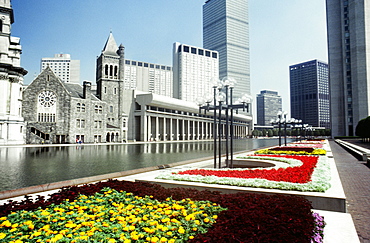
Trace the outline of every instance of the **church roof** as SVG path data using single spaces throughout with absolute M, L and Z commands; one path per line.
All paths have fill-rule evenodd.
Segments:
M 74 83 L 63 83 L 65 88 L 66 88 L 69 93 L 70 93 L 71 97 L 78 98 L 83 98 L 83 88 L 80 84 Z M 96 101 L 100 101 L 94 94 L 91 98 Z
M 117 53 L 118 47 L 114 38 L 112 32 L 110 32 L 109 36 L 105 45 L 103 49 L 102 53 L 106 55 L 118 55 Z

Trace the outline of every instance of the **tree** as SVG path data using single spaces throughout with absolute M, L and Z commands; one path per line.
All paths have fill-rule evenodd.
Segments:
M 369 117 L 363 119 L 359 121 L 356 127 L 355 134 L 360 137 L 361 137 L 363 141 L 369 141 L 370 137 L 370 116 L 367 116 Z
M 268 129 L 268 134 L 267 132 L 268 137 L 273 137 L 273 130 L 272 129 Z

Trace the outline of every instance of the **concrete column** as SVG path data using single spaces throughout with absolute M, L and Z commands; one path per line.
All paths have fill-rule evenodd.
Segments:
M 163 119 L 163 133 L 162 131 L 163 137 L 163 141 L 166 141 L 167 140 L 167 136 L 166 125 L 167 120 L 164 116 Z
M 174 136 L 173 131 L 173 118 L 169 118 L 169 126 L 170 124 L 169 131 L 169 140 L 172 141 L 173 141 Z
M 159 129 L 159 118 L 157 115 L 155 118 L 155 128 L 156 128 L 154 139 L 155 137 L 155 141 L 159 141 L 159 132 L 160 134 Z
M 147 116 L 147 134 L 146 141 L 150 141 L 152 132 L 151 125 L 151 116 Z

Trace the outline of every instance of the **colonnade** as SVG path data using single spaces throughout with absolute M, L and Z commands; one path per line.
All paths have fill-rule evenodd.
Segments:
M 144 122 L 140 128 L 144 130 L 140 132 L 142 136 L 141 140 L 146 141 L 169 141 L 192 140 L 202 140 L 213 139 L 213 133 L 214 123 L 213 118 L 198 117 L 180 116 L 181 117 L 162 114 L 150 113 L 143 117 L 142 118 Z M 239 123 L 234 121 L 233 131 L 233 136 L 236 138 L 243 138 L 248 136 L 248 124 L 244 123 Z M 216 130 L 217 134 L 220 128 L 222 138 L 227 138 L 225 133 L 226 129 L 225 119 L 220 126 L 217 119 Z

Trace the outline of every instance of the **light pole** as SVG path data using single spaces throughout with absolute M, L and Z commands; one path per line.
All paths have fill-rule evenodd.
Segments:
M 214 89 L 213 100 L 214 101 L 213 106 L 210 105 L 210 101 L 203 98 L 198 98 L 196 102 L 199 107 L 199 114 L 203 108 L 206 111 L 213 110 L 214 112 L 213 126 L 214 126 L 213 132 L 214 134 L 214 168 L 218 167 L 217 166 L 216 152 L 217 148 L 216 143 L 216 129 L 217 123 L 216 118 L 217 116 L 216 111 L 219 110 L 218 119 L 218 140 L 219 163 L 219 168 L 221 168 L 221 150 L 222 128 L 222 110 L 225 110 L 225 131 L 224 131 L 226 142 L 225 146 L 226 152 L 226 167 L 232 168 L 233 164 L 233 132 L 234 134 L 233 125 L 233 110 L 236 109 L 237 110 L 242 108 L 244 112 L 246 108 L 248 113 L 249 109 L 249 105 L 251 101 L 251 97 L 244 95 L 242 99 L 240 99 L 240 104 L 233 104 L 233 89 L 236 82 L 234 78 L 226 77 L 221 80 L 215 79 L 212 80 L 213 83 L 212 88 Z M 229 135 L 230 137 L 230 153 L 231 155 L 229 164 Z M 231 115 L 229 119 L 229 110 L 231 110 Z M 231 124 L 229 126 L 229 120 L 231 120 L 230 122 Z M 221 91 L 224 90 L 225 92 Z

